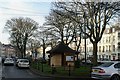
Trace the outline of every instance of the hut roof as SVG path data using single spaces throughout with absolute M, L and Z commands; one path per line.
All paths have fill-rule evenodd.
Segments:
M 57 46 L 52 49 L 46 52 L 52 54 L 57 53 L 55 54 L 60 53 L 62 53 L 60 54 L 65 53 L 80 53 L 72 49 L 62 42 L 60 42 Z

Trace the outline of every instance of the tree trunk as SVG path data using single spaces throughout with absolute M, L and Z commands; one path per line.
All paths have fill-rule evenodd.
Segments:
M 95 41 L 93 44 L 93 64 L 96 65 L 97 65 L 97 43 Z
M 45 60 L 45 42 L 43 38 L 43 60 Z
M 24 58 L 23 51 L 21 49 L 20 54 L 21 52 L 20 57 L 23 58 Z
M 19 48 L 19 57 L 22 58 L 23 58 L 23 49 Z
M 64 42 L 64 40 L 63 37 L 64 39 L 63 33 L 62 31 L 61 36 L 61 42 L 65 43 Z
M 24 44 L 23 53 L 23 57 L 26 57 L 26 47 L 28 36 L 27 32 L 25 35 Z

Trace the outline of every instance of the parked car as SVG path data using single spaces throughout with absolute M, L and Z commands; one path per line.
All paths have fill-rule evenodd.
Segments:
M 4 65 L 14 65 L 14 60 L 11 58 L 6 58 L 4 62 Z
M 23 68 L 21 67 L 25 68 L 29 68 L 30 64 L 28 59 L 18 59 L 16 63 L 16 66 L 20 68 Z
M 16 61 L 16 65 L 18 68 L 18 63 L 21 59 L 18 58 Z
M 94 67 L 92 67 L 92 70 L 91 77 L 95 79 L 109 80 L 120 80 L 120 61 L 107 61 L 109 62 L 104 62 L 104 63 L 98 66 Z
M 88 65 L 92 64 L 91 60 L 86 60 L 86 63 L 85 60 L 80 61 L 83 63 L 81 64 L 87 64 Z
M 2 58 L 2 62 L 3 64 L 6 58 L 6 56 L 1 56 Z

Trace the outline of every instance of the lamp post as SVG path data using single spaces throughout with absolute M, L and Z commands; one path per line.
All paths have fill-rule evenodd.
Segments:
M 73 40 L 74 44 L 74 48 L 77 52 L 77 44 L 76 35 L 74 38 L 74 42 Z M 78 53 L 76 56 L 77 62 L 78 60 Z
M 85 21 L 86 17 L 85 11 L 83 15 L 84 20 L 84 39 L 85 45 L 84 43 L 85 47 L 85 64 L 87 62 L 87 58 L 86 49 L 86 33 L 85 35 L 86 31 L 86 26 L 85 25 L 86 25 Z

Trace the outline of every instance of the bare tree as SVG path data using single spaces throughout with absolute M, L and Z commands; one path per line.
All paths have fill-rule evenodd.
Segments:
M 38 27 L 38 23 L 33 20 L 29 18 L 26 18 L 21 17 L 17 18 L 12 18 L 12 19 L 7 21 L 6 24 L 5 30 L 6 28 L 9 32 L 11 37 L 10 38 L 12 39 L 10 39 L 12 43 L 16 46 L 17 46 L 17 47 L 21 53 L 21 57 L 25 57 L 26 56 L 25 52 L 26 54 L 26 45 L 29 37 L 31 37 L 37 29 Z
M 85 25 L 81 27 L 82 32 L 88 37 L 93 45 L 93 63 L 96 64 L 97 64 L 97 45 L 98 43 L 101 39 L 105 29 L 106 29 L 106 25 L 109 23 L 110 19 L 112 19 L 113 16 L 116 15 L 117 12 L 119 12 L 120 4 L 120 2 L 93 2 L 95 1 L 88 2 L 84 2 L 74 1 L 72 2 L 58 2 L 54 4 L 58 11 L 57 10 L 57 14 L 58 14 L 67 18 L 69 18 L 73 20 L 79 24 L 84 23 Z M 83 16 L 81 19 L 81 15 Z M 85 31 L 84 29 L 86 29 L 86 33 Z M 85 22 L 83 21 L 84 19 L 85 21 Z
M 43 52 L 43 58 L 42 56 L 44 62 L 46 59 L 46 53 L 45 49 L 49 46 L 51 42 L 51 38 L 54 38 L 52 37 L 51 37 L 49 32 L 47 27 L 47 30 L 45 26 L 40 26 L 38 32 L 37 30 L 36 34 L 34 34 L 34 40 L 38 42 L 37 44 L 39 44 L 38 47 L 42 47 L 43 51 L 42 54 Z
M 93 56 L 94 60 L 93 58 L 93 62 L 96 66 L 97 62 L 97 45 L 98 43 L 101 39 L 105 29 L 106 29 L 106 25 L 108 24 L 110 20 L 116 13 L 116 9 L 119 9 L 120 5 L 119 6 L 119 2 L 107 3 L 109 2 L 100 2 L 96 3 L 94 2 L 90 2 L 88 3 L 87 1 L 86 5 L 82 5 L 85 7 L 83 10 L 85 14 L 83 15 L 85 15 L 84 18 L 86 18 L 86 23 L 87 23 L 86 27 L 88 31 L 88 33 L 85 33 L 89 38 L 91 42 L 93 45 Z
M 48 29 L 51 33 L 51 35 L 55 35 L 57 37 L 62 41 L 60 42 L 63 42 L 68 45 L 70 43 L 73 41 L 75 32 L 75 25 L 74 27 L 75 22 L 70 22 L 72 21 L 68 18 L 64 18 L 64 16 L 61 16 L 56 13 L 57 11 L 57 9 L 55 13 L 55 11 L 51 11 L 51 14 L 50 12 L 49 16 L 46 17 L 46 21 L 45 25 L 50 25 L 50 28 Z

